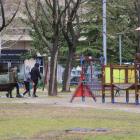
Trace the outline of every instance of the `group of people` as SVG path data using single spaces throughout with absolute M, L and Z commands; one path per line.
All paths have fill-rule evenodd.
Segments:
M 30 66 L 26 66 L 26 69 L 24 73 L 24 82 L 26 90 L 20 95 L 19 91 L 18 80 L 18 73 L 17 75 L 18 66 L 15 65 L 14 68 L 11 68 L 9 76 L 10 85 L 10 89 L 8 93 L 6 94 L 7 98 L 15 98 L 12 95 L 12 91 L 14 88 L 15 86 L 17 90 L 17 92 L 16 97 L 19 98 L 24 97 L 27 92 L 28 94 L 28 98 L 31 98 L 30 91 L 30 82 L 32 81 L 34 84 L 34 88 L 32 97 L 39 97 L 36 94 L 36 90 L 38 86 L 38 78 L 40 78 L 42 80 L 40 73 L 38 67 L 39 69 L 39 64 L 37 63 L 36 62 L 34 66 L 31 70 L 30 72 Z

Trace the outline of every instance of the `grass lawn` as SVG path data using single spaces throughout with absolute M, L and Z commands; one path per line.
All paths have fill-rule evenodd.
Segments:
M 0 140 L 17 139 L 33 139 L 46 140 L 44 139 L 51 140 L 134 140 L 140 140 L 140 123 L 139 114 L 133 113 L 123 112 L 110 110 L 106 110 L 89 108 L 81 108 L 61 107 L 56 105 L 40 104 L 29 104 L 23 103 L 19 104 L 13 103 L 0 103 Z M 87 128 L 109 128 L 109 130 L 105 132 L 100 132 L 92 130 L 93 131 L 76 131 L 66 132 L 67 129 L 76 128 L 76 127 Z

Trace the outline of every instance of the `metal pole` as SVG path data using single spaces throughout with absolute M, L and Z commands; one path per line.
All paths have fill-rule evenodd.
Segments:
M 106 44 L 107 44 L 106 41 L 106 0 L 103 0 L 103 51 L 104 53 L 103 54 L 105 58 L 105 65 L 107 65 L 107 57 Z
M 1 42 L 1 31 L 0 34 L 0 59 L 1 57 L 1 49 L 2 51 Z
M 119 35 L 119 47 L 120 59 L 120 65 L 122 65 L 122 60 L 121 47 L 121 35 Z
M 1 31 L 0 34 L 0 59 L 1 57 L 1 52 L 2 48 L 1 43 Z M 2 14 L 0 12 L 0 28 L 2 25 Z M 0 9 L 1 11 L 1 7 Z

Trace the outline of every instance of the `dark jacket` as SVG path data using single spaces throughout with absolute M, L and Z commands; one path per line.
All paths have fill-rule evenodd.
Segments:
M 11 68 L 9 76 L 9 82 L 12 83 L 17 83 L 18 81 L 18 76 L 17 71 L 13 68 Z
M 37 64 L 36 62 L 35 65 L 31 70 L 31 80 L 36 81 L 38 81 L 38 76 L 41 80 L 41 76 L 38 68 L 39 66 L 38 62 Z

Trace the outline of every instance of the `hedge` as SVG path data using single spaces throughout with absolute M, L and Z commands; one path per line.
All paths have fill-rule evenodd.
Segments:
M 4 74 L 6 75 L 0 75 L 0 83 L 9 83 L 9 74 Z M 19 84 L 23 84 L 24 83 L 23 74 L 24 73 L 18 73 L 18 80 Z M 42 79 L 44 80 L 44 75 L 41 74 Z

